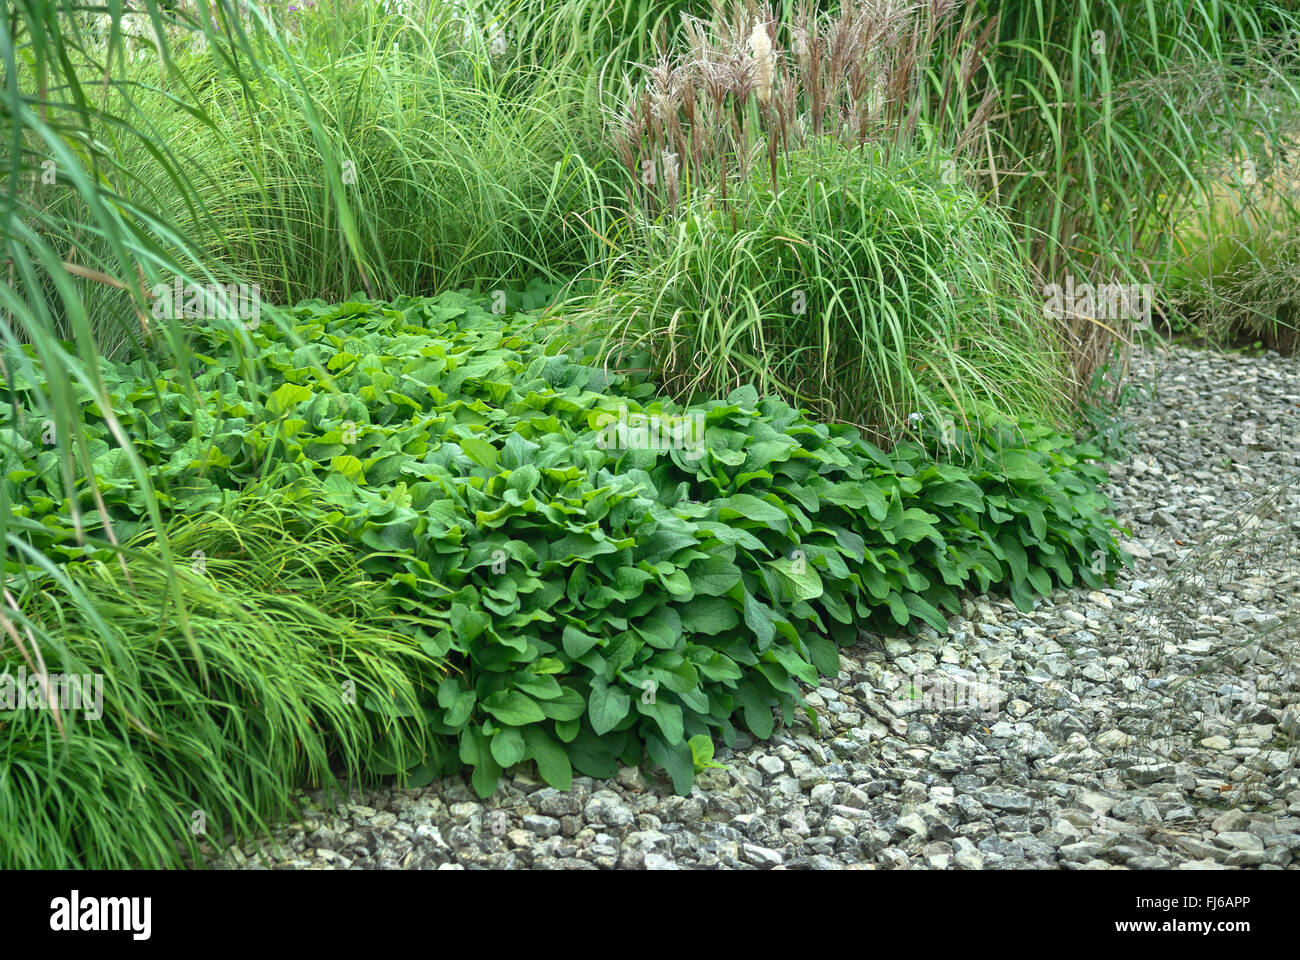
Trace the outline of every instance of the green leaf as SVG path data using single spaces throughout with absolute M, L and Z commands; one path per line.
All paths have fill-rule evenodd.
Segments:
M 744 619 L 746 624 L 753 632 L 757 641 L 756 649 L 762 651 L 770 646 L 775 636 L 775 627 L 773 623 L 774 611 L 747 591 L 744 596 Z
M 360 460 L 354 456 L 345 455 L 332 458 L 330 462 L 331 469 L 353 483 L 361 482 L 364 478 L 364 469 Z
M 607 686 L 605 679 L 598 676 L 592 679 L 590 694 L 588 698 L 588 713 L 593 731 L 598 735 L 602 735 L 612 730 L 627 714 L 631 706 L 631 698 L 619 688 Z
M 660 605 L 651 613 L 635 624 L 636 629 L 649 644 L 659 649 L 673 649 L 683 634 L 683 626 L 681 617 L 673 607 L 666 605 Z
M 948 628 L 946 620 L 939 611 L 923 597 L 913 592 L 907 592 L 903 598 L 910 614 L 918 617 L 940 632 L 945 632 Z
M 555 676 L 532 674 L 522 671 L 514 676 L 514 687 L 532 698 L 543 701 L 553 700 L 561 696 L 562 690 Z
M 982 513 L 984 509 L 982 492 L 976 484 L 968 480 L 962 480 L 930 485 L 924 489 L 925 499 L 930 503 L 940 506 L 962 505 L 976 513 Z
M 519 728 L 513 727 L 504 727 L 497 731 L 491 741 L 491 754 L 494 760 L 503 768 L 508 768 L 522 761 L 525 756 L 525 741 Z
M 638 698 L 636 704 L 638 711 L 643 715 L 654 719 L 662 732 L 667 743 L 675 743 L 683 739 L 683 715 L 680 706 L 667 702 L 660 696 L 656 695 L 653 702 L 647 703 L 644 696 Z
M 876 522 L 884 520 L 887 514 L 887 503 L 879 488 L 868 482 L 844 482 L 831 485 L 820 494 L 827 502 L 855 510 L 866 510 L 869 517 Z
M 805 557 L 783 558 L 771 561 L 767 561 L 768 565 L 780 572 L 788 584 L 794 601 L 807 601 L 822 596 L 823 586 L 820 576 Z
M 487 737 L 479 729 L 471 729 L 463 732 L 459 740 L 459 754 L 462 762 L 472 766 L 471 784 L 479 796 L 486 798 L 495 792 L 502 770 L 492 756 Z
M 566 654 L 571 658 L 575 660 L 579 659 L 600 642 L 599 638 L 592 636 L 581 631 L 571 625 L 566 625 L 562 635 L 562 644 Z
M 515 726 L 524 726 L 544 720 L 545 714 L 535 701 L 523 693 L 513 690 L 502 690 L 489 696 L 482 701 L 482 707 L 503 723 Z
M 771 736 L 774 726 L 773 716 L 764 696 L 750 683 L 743 683 L 736 691 L 734 698 L 743 711 L 745 725 L 758 739 L 763 740 Z
M 540 702 L 541 708 L 548 718 L 561 722 L 569 722 L 581 717 L 587 710 L 587 704 L 580 693 L 570 687 L 564 687 L 558 698 Z
M 740 493 L 714 503 L 718 511 L 718 518 L 723 521 L 738 519 L 761 523 L 778 532 L 785 533 L 789 531 L 789 520 L 785 511 L 780 507 L 749 494 Z
M 1041 594 L 1047 594 L 1051 592 L 1051 581 L 1050 576 L 1044 568 L 1039 566 L 1030 566 L 1027 572 L 1027 576 L 1036 591 Z
M 741 569 L 722 556 L 715 555 L 694 563 L 686 570 L 697 596 L 719 596 L 725 594 L 741 580 Z
M 740 621 L 732 605 L 726 600 L 719 598 L 709 598 L 691 603 L 681 614 L 683 627 L 692 633 L 703 635 L 715 635 L 720 634 L 736 626 Z
M 838 650 L 834 642 L 828 638 L 812 632 L 805 632 L 800 639 L 808 651 L 813 664 L 821 674 L 831 677 L 837 676 L 840 669 L 840 659 Z
M 616 774 L 619 766 L 615 750 L 611 749 L 605 740 L 592 734 L 584 729 L 580 731 L 568 747 L 568 755 L 574 768 L 584 775 L 599 779 L 608 779 Z
M 906 625 L 910 620 L 911 615 L 906 603 L 897 591 L 891 590 L 887 600 L 891 616 L 898 625 Z
M 498 462 L 498 454 L 496 448 L 486 441 L 478 437 L 471 436 L 460 439 L 458 443 L 465 455 L 477 464 L 489 469 L 496 469 Z
M 646 734 L 646 749 L 653 760 L 668 772 L 672 780 L 675 793 L 684 796 L 688 794 L 694 782 L 694 763 L 690 748 L 683 742 L 668 745 L 655 734 Z
M 715 749 L 713 741 L 708 735 L 700 734 L 689 738 L 687 744 L 692 756 L 693 766 L 696 772 L 709 768 L 723 768 L 723 765 L 713 762 Z
M 564 748 L 538 727 L 529 727 L 524 729 L 523 734 L 527 749 L 527 757 L 536 762 L 539 774 L 546 783 L 557 790 L 566 791 L 570 789 L 572 776 L 572 769 L 569 758 Z
M 274 391 L 267 400 L 267 409 L 273 415 L 278 417 L 299 404 L 312 398 L 313 392 L 309 387 L 286 382 Z
M 531 464 L 526 464 L 511 472 L 507 482 L 508 488 L 516 491 L 523 495 L 529 494 L 538 484 L 540 477 L 540 473 L 536 467 Z
M 447 711 L 444 721 L 449 727 L 460 727 L 468 720 L 476 699 L 475 691 L 461 688 L 459 679 L 449 676 L 439 684 L 437 698 L 439 705 Z

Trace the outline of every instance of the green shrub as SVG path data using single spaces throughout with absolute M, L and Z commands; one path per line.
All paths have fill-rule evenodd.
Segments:
M 387 605 L 423 622 L 407 634 L 455 670 L 445 678 L 419 673 L 410 682 L 436 691 L 424 710 L 428 730 L 450 748 L 426 750 L 412 782 L 469 766 L 477 790 L 490 793 L 503 767 L 532 759 L 548 783 L 566 788 L 573 768 L 597 777 L 649 755 L 685 792 L 693 777 L 692 736 L 733 738 L 735 716 L 759 738 L 772 732 L 774 706 L 789 720 L 802 701 L 797 683 L 839 670 L 836 643 L 855 642 L 861 627 L 944 629 L 963 589 L 1004 586 L 1023 607 L 1055 580 L 1101 585 L 1119 562 L 1090 450 L 1042 429 L 972 435 L 947 422 L 887 455 L 847 427 L 816 424 L 776 398 L 759 399 L 751 386 L 689 409 L 652 399 L 651 384 L 619 379 L 538 345 L 564 331 L 519 315 L 506 322 L 466 296 L 296 307 L 293 341 L 266 323 L 251 333 L 264 358 L 264 378 L 242 379 L 222 362 L 235 333 L 207 327 L 191 373 L 198 394 L 187 397 L 182 376 L 121 365 L 105 369 L 111 395 L 169 510 L 202 510 L 272 470 L 282 496 L 306 504 L 355 548 L 368 579 L 384 585 Z M 69 505 L 29 422 L 5 451 L 6 492 L 37 549 L 52 557 L 81 555 L 64 528 Z M 120 526 L 141 516 L 142 499 L 92 404 L 82 408 L 100 491 Z M 642 416 L 668 418 L 660 425 L 700 424 L 700 433 L 676 433 L 664 449 L 632 449 Z M 633 433 L 616 435 L 620 416 Z

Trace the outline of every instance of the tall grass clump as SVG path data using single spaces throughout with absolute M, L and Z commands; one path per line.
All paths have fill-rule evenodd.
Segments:
M 1190 208 L 1207 218 L 1219 204 L 1224 188 L 1247 189 L 1256 165 L 1261 175 L 1291 129 L 1290 115 L 1300 95 L 1296 40 L 1300 15 L 1294 4 L 1264 0 L 1111 0 L 1034 0 L 1022 3 L 977 0 L 968 5 L 988 14 L 995 26 L 988 39 L 987 67 L 945 104 L 933 96 L 926 105 L 927 114 L 951 123 L 973 116 L 990 93 L 997 98 L 974 171 L 978 188 L 1010 210 L 1037 283 L 1062 283 L 1069 274 L 1079 283 L 1153 283 L 1162 310 L 1180 296 L 1180 274 L 1187 272 L 1187 247 L 1179 238 L 1178 223 Z M 1062 329 L 1079 384 L 1087 384 L 1116 347 L 1132 341 L 1135 332 L 1094 317 L 1067 318 Z M 964 44 L 950 34 L 939 41 L 942 58 L 960 57 Z M 1258 266 L 1267 261 L 1244 248 L 1241 255 Z
M 102 684 L 101 717 L 86 709 L 19 709 L 5 714 L 0 733 L 0 864 L 7 868 L 106 868 L 176 866 L 201 843 L 221 846 L 226 831 L 246 837 L 289 809 L 293 790 L 306 783 L 332 785 L 339 774 L 355 781 L 388 763 L 407 770 L 427 759 L 428 739 L 418 717 L 422 678 L 440 679 L 442 667 L 411 638 L 409 618 L 395 611 L 384 590 L 364 573 L 355 552 L 323 520 L 311 518 L 310 501 L 294 503 L 268 487 L 176 521 L 167 530 L 172 548 L 185 556 L 187 566 L 168 572 L 151 531 L 128 543 L 129 573 L 108 551 L 66 564 L 5 599 L 10 616 L 46 626 L 51 640 L 10 628 L 0 651 L 0 675 L 83 676 Z M 180 636 L 169 584 L 173 576 L 180 584 L 199 658 Z
M 74 541 L 87 544 L 85 511 L 97 514 L 103 547 L 120 545 L 91 466 L 94 452 L 80 414 L 83 395 L 93 397 L 118 445 L 149 523 L 158 531 L 165 525 L 154 487 L 102 377 L 101 341 L 141 343 L 146 337 L 174 356 L 184 355 L 184 330 L 174 318 L 150 324 L 149 288 L 162 279 L 200 285 L 219 278 L 196 259 L 185 238 L 167 223 L 171 211 L 136 204 L 125 193 L 118 177 L 123 153 L 151 152 L 182 195 L 188 182 L 183 168 L 128 116 L 103 106 L 117 71 L 133 54 L 120 4 L 89 11 L 73 3 L 21 0 L 0 7 L 0 114 L 7 137 L 0 210 L 0 375 L 16 424 L 27 418 L 44 426 L 47 465 L 71 499 L 70 527 Z M 32 586 L 33 571 L 53 566 L 32 552 L 30 532 L 15 523 L 7 491 L 0 486 L 0 531 L 5 553 L 5 587 L 15 594 Z M 225 5 L 211 7 L 198 30 L 210 50 L 225 50 L 229 63 L 257 63 L 247 28 L 262 29 L 256 18 L 247 25 Z M 161 79 L 182 83 L 158 3 L 145 3 Z M 54 640 L 47 624 L 30 620 L 11 606 L 0 606 L 0 627 L 9 638 L 23 634 L 36 649 Z M 168 594 L 176 604 L 180 630 L 195 655 L 201 652 L 187 625 L 180 581 L 172 577 Z M 94 623 L 94 606 L 73 580 L 63 581 L 67 604 Z M 120 293 L 119 309 L 107 322 L 93 305 L 100 287 Z M 21 409 L 14 404 L 18 377 L 34 386 Z M 165 537 L 156 543 L 161 564 L 174 570 Z M 107 36 L 87 21 L 93 14 L 108 17 Z M 76 64 L 99 64 L 93 83 Z
M 338 20 L 324 3 L 279 31 L 256 38 L 258 59 L 251 65 L 227 46 L 187 43 L 175 51 L 176 76 L 160 84 L 156 57 L 133 56 L 104 64 L 90 51 L 71 60 L 84 82 L 94 82 L 111 64 L 110 79 L 86 132 L 107 145 L 106 180 L 130 204 L 167 214 L 167 228 L 187 242 L 184 254 L 257 285 L 264 301 L 282 305 L 309 298 L 344 299 L 357 290 L 386 297 L 478 284 L 521 283 L 535 274 L 555 279 L 582 271 L 594 260 L 597 243 L 584 221 L 601 228 L 601 181 L 580 154 L 580 124 L 564 74 L 550 70 L 544 80 L 527 78 L 451 16 L 451 9 L 415 22 L 384 16 L 373 4 Z M 70 190 L 45 190 L 19 214 L 31 223 L 68 224 L 84 220 L 85 200 Z M 121 337 L 105 329 L 128 309 L 128 296 L 110 284 L 86 287 L 102 343 L 115 349 Z M 87 233 L 76 239 L 83 258 L 95 261 L 108 241 Z M 124 122 L 137 129 L 139 138 L 111 137 Z M 174 257 L 183 253 L 169 237 L 159 237 Z
M 979 69 L 980 23 L 954 20 L 955 4 L 889 8 L 848 2 L 833 16 L 817 16 L 805 5 L 787 25 L 738 7 L 716 10 L 712 21 L 686 20 L 684 50 L 651 66 L 642 85 L 625 91 L 612 142 L 625 169 L 628 229 L 608 283 L 592 307 L 595 323 L 608 316 L 610 353 L 645 347 L 668 392 L 682 396 L 721 395 L 746 382 L 779 394 L 827 419 L 852 422 L 887 440 L 910 413 L 954 406 L 969 414 L 984 404 L 1014 417 L 1051 417 L 1062 410 L 1062 366 L 1007 222 L 966 184 L 964 152 L 976 141 L 993 101 L 959 128 L 928 126 L 920 109 L 926 85 L 936 80 L 947 97 Z M 933 39 L 950 29 L 970 39 L 972 54 L 945 70 L 931 63 Z
M 1183 299 L 1183 277 L 1197 267 L 1177 229 L 1187 209 L 1212 218 L 1222 189 L 1248 187 L 1250 158 L 1262 172 L 1291 131 L 1289 113 L 1300 98 L 1297 45 L 1300 10 L 1284 0 L 1027 0 L 943 0 L 934 4 L 870 4 L 885 22 L 927 11 L 926 20 L 951 26 L 920 35 L 932 46 L 928 61 L 915 74 L 914 107 L 921 128 L 960 130 L 983 113 L 978 136 L 968 146 L 976 190 L 1007 210 L 1039 287 L 1074 277 L 1076 284 L 1153 283 L 1163 312 Z M 680 13 L 709 17 L 709 1 L 647 5 L 641 0 L 567 0 L 558 4 L 523 3 L 501 8 L 527 10 L 529 27 L 509 21 L 519 37 L 541 37 L 572 24 L 636 24 L 642 28 L 615 35 L 607 29 L 576 31 L 571 55 L 594 64 L 608 87 L 628 63 L 654 63 L 659 37 L 685 44 L 689 30 L 675 27 Z M 1117 347 L 1133 341 L 1136 331 L 1102 317 L 1071 316 L 1060 324 L 1075 372 L 1070 384 L 1079 391 Z M 1230 299 L 1214 298 L 1239 314 L 1248 328 L 1276 312 L 1271 286 L 1231 285 Z M 841 61 L 866 67 L 877 56 L 911 59 L 925 44 L 881 33 L 880 42 Z M 1246 265 L 1272 274 L 1268 251 L 1249 246 L 1240 251 Z M 802 4 L 789 0 L 775 5 L 780 23 L 795 22 Z M 865 5 L 851 2 L 808 4 L 830 16 Z M 959 83 L 946 83 L 945 72 L 960 64 Z M 961 29 L 968 22 L 980 22 L 979 31 Z M 836 38 L 841 52 L 853 49 Z
M 938 416 L 941 407 L 973 412 L 984 403 L 1005 414 L 1048 419 L 1061 412 L 1061 366 L 1006 222 L 961 182 L 943 183 L 941 167 L 928 158 L 899 153 L 887 160 L 878 152 L 827 144 L 819 151 L 792 152 L 784 158 L 775 190 L 762 169 L 737 184 L 737 196 L 725 205 L 696 198 L 670 223 L 648 230 L 624 260 L 624 274 L 597 307 L 624 320 L 614 333 L 619 351 L 632 345 L 647 348 L 668 392 L 683 396 L 723 395 L 746 382 L 809 409 L 822 419 L 855 423 L 887 443 L 913 411 Z

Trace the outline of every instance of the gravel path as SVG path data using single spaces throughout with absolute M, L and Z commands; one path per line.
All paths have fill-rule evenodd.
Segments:
M 975 869 L 1030 868 L 1300 868 L 1300 526 L 1300 358 L 1227 356 L 1178 349 L 1136 358 L 1130 381 L 1138 390 L 1126 412 L 1130 450 L 1109 489 L 1136 560 L 1111 589 L 1059 591 L 1026 615 L 1000 597 L 968 599 L 945 637 L 929 630 L 911 642 L 869 637 L 843 653 L 841 674 L 808 697 L 822 719 L 819 734 L 804 719 L 765 742 L 718 749 L 724 768 L 705 771 L 688 797 L 675 797 L 666 782 L 627 767 L 607 783 L 577 776 L 571 793 L 560 793 L 525 775 L 516 775 L 484 803 L 457 777 L 422 790 L 370 791 L 347 802 L 309 797 L 302 822 L 278 830 L 276 844 L 230 852 L 222 865 L 252 869 L 681 868 Z

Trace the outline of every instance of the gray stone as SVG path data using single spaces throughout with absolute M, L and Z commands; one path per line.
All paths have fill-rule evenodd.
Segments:
M 1264 850 L 1263 840 L 1254 834 L 1243 831 L 1225 831 L 1217 834 L 1215 838 L 1216 844 L 1231 850 L 1235 850 L 1259 852 Z
M 543 838 L 550 837 L 560 832 L 560 821 L 552 817 L 539 815 L 525 815 L 522 821 L 523 829 Z

